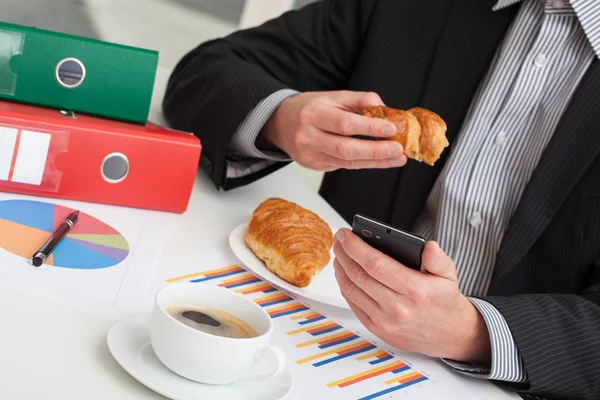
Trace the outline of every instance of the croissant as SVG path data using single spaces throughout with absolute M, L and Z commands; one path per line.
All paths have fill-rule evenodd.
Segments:
M 427 164 L 433 166 L 449 143 L 445 135 L 446 131 L 446 125 L 442 118 L 436 114 L 428 110 L 422 108 L 416 107 L 407 111 L 381 106 L 370 106 L 363 110 L 362 115 L 369 117 L 385 119 L 395 124 L 397 132 L 395 136 L 391 139 L 400 143 L 404 148 L 404 153 L 410 158 Z
M 244 237 L 245 242 L 258 258 L 262 260 L 268 269 L 282 279 L 298 287 L 305 287 L 309 285 L 314 275 L 320 272 L 328 263 L 330 259 L 330 250 L 333 244 L 333 234 L 330 226 L 316 214 L 294 203 L 278 198 L 270 198 L 259 205 L 253 213 L 249 221 Z

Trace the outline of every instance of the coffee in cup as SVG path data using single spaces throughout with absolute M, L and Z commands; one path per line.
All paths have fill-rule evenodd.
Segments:
M 164 310 L 175 319 L 183 324 L 199 331 L 218 336 L 241 339 L 246 338 L 251 338 L 259 336 L 258 332 L 248 323 L 232 314 L 219 309 L 199 306 L 169 306 Z
M 207 384 L 227 384 L 239 381 L 262 379 L 280 374 L 286 367 L 286 358 L 282 350 L 269 344 L 274 327 L 272 319 L 264 309 L 246 296 L 234 292 L 228 289 L 201 283 L 176 283 L 164 287 L 156 294 L 150 330 L 152 348 L 160 361 L 173 372 L 190 380 Z M 265 361 L 269 361 L 268 368 L 259 368 L 265 365 Z M 220 330 L 218 324 L 227 326 Z

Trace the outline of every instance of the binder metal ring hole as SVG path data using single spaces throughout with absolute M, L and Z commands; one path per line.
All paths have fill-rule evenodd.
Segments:
M 62 86 L 69 89 L 76 88 L 82 84 L 86 75 L 86 70 L 84 64 L 79 60 L 75 58 L 67 58 L 60 61 L 57 65 L 55 75 L 57 82 Z
M 61 110 L 58 112 L 64 116 L 70 117 L 74 119 L 78 118 L 77 117 L 76 115 L 73 111 L 69 110 Z
M 104 180 L 109 183 L 115 184 L 123 181 L 127 177 L 129 170 L 129 162 L 127 158 L 124 154 L 118 153 L 113 153 L 106 156 L 103 161 L 101 167 L 101 174 Z

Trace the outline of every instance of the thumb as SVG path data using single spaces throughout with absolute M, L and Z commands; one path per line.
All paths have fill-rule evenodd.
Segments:
M 437 242 L 433 241 L 428 241 L 422 254 L 422 258 L 423 270 L 431 274 L 450 280 L 456 281 L 457 277 L 455 265 L 451 258 L 445 254 L 443 250 L 439 246 Z
M 347 91 L 335 91 L 331 93 L 331 98 L 337 105 L 342 107 L 349 111 L 356 112 L 360 112 L 365 108 L 369 106 L 383 106 L 384 104 L 381 98 L 377 93 L 371 92 Z

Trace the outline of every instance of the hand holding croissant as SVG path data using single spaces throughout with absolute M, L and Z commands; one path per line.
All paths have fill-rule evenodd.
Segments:
M 396 135 L 390 139 L 400 143 L 404 148 L 405 154 L 410 158 L 415 160 L 424 162 L 432 167 L 449 143 L 445 135 L 446 131 L 446 124 L 438 115 L 428 110 L 422 108 L 416 107 L 406 111 L 391 108 L 383 106 L 370 106 L 363 110 L 362 115 L 369 117 L 383 119 L 390 121 L 396 126 Z

